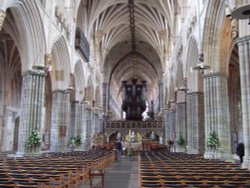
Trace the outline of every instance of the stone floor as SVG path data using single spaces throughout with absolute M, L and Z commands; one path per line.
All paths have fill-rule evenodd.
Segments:
M 106 168 L 105 169 L 104 187 L 107 188 L 138 188 L 138 161 L 137 157 L 133 156 L 133 157 L 129 159 L 129 157 L 125 156 L 127 157 L 121 157 L 116 161 Z M 98 185 L 101 185 L 100 180 L 99 178 L 96 178 L 94 182 L 94 187 L 98 188 Z M 78 188 L 90 188 L 89 183 L 90 182 L 87 182 L 82 185 Z

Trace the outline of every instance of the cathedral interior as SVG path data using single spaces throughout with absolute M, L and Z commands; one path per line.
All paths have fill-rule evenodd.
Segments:
M 90 0 L 0 0 L 0 160 L 11 158 L 41 157 L 58 153 L 95 151 L 107 166 L 113 156 L 105 150 L 112 152 L 119 140 L 123 143 L 122 149 L 129 155 L 132 151 L 137 154 L 149 148 L 169 148 L 169 153 L 181 153 L 186 156 L 198 156 L 205 160 L 209 159 L 230 162 L 238 161 L 237 144 L 244 143 L 244 159 L 239 168 L 250 170 L 250 7 L 250 0 Z M 145 155 L 157 159 L 164 154 Z M 1 166 L 7 163 L 0 162 Z M 167 159 L 169 154 L 164 155 Z

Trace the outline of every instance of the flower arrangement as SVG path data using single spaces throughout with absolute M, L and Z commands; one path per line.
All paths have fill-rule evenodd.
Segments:
M 71 137 L 70 142 L 71 145 L 76 146 L 80 146 L 82 144 L 81 137 L 80 135 L 75 136 L 77 137 L 72 136 L 74 137 Z
M 28 138 L 27 143 L 27 147 L 31 147 L 33 146 L 40 145 L 41 141 L 41 137 L 39 131 L 37 130 L 33 130 L 31 134 Z
M 206 141 L 206 145 L 212 148 L 217 149 L 218 149 L 220 145 L 219 144 L 219 139 L 217 134 L 214 130 L 210 132 Z
M 177 144 L 180 146 L 184 146 L 185 145 L 185 141 L 183 137 L 182 136 L 181 134 L 177 141 Z

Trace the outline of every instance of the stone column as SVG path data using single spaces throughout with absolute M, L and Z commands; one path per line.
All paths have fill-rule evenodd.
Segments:
M 176 104 L 175 102 L 171 102 L 170 105 L 169 121 L 169 133 L 168 133 L 170 137 L 170 139 L 172 139 L 175 143 L 176 139 Z
M 5 94 L 4 91 L 0 91 L 0 100 L 1 98 L 0 103 L 0 150 L 3 151 L 3 146 L 4 142 L 3 141 L 4 137 L 3 132 L 4 134 L 4 112 L 5 108 L 4 101 Z M 6 15 L 6 12 L 4 10 L 0 10 L 0 31 L 2 30 Z M 23 154 L 23 151 L 22 152 Z
M 26 144 L 28 138 L 31 134 L 34 129 L 41 133 L 42 126 L 42 109 L 44 104 L 45 96 L 45 73 L 43 69 L 39 70 L 29 71 L 23 74 L 22 81 L 22 85 L 21 110 L 22 108 L 20 119 L 19 135 L 18 142 L 17 156 L 30 155 L 35 154 L 39 154 L 41 149 L 41 145 L 34 147 L 27 147 Z
M 170 109 L 167 109 L 165 113 L 165 117 L 164 115 L 165 119 L 165 141 L 169 140 L 171 137 L 172 136 L 170 132 L 171 119 L 170 116 L 171 118 L 170 113 L 171 115 Z
M 83 124 L 82 111 L 82 103 L 78 102 L 80 101 L 75 101 L 70 105 L 72 106 L 71 117 L 71 124 L 69 128 L 69 139 L 74 136 L 75 137 L 79 135 L 81 137 L 82 143 L 83 143 L 83 136 L 82 128 Z M 83 144 L 82 145 L 81 145 L 74 149 L 79 150 L 83 150 Z
M 4 10 L 0 10 L 0 32 L 2 30 L 5 19 L 6 15 L 6 12 Z
M 186 118 L 186 102 L 180 102 L 176 104 L 176 142 L 181 136 L 185 141 L 186 143 L 187 141 L 187 135 Z M 183 151 L 184 147 L 182 147 L 178 146 L 178 143 L 177 146 L 177 151 Z
M 249 53 L 250 49 L 250 36 L 246 36 L 248 37 L 244 37 L 237 39 L 237 41 L 239 52 L 240 73 L 241 91 L 241 92 L 242 115 L 243 131 L 245 150 L 245 155 L 242 167 L 250 169 L 250 64 L 249 66 L 250 57 Z
M 4 94 L 5 92 L 1 90 L 0 91 L 0 150 L 3 151 L 4 151 L 3 147 L 4 143 L 4 125 L 5 109 L 5 99 L 4 101 L 5 94 Z
M 100 109 L 99 112 L 99 133 L 104 134 L 104 119 L 102 109 Z
M 166 143 L 168 139 L 167 130 L 167 114 L 168 110 L 165 108 L 164 110 L 163 108 L 162 114 L 162 118 L 163 132 L 163 144 L 165 144 Z
M 205 138 L 207 139 L 210 132 L 215 131 L 218 135 L 220 146 L 219 150 L 214 157 L 219 158 L 223 160 L 232 160 L 231 141 L 231 136 L 229 120 L 229 113 L 228 90 L 228 86 L 227 77 L 219 73 L 214 73 L 210 74 L 204 76 L 204 82 L 205 88 L 204 86 L 205 112 Z M 206 147 L 205 158 L 211 158 L 211 152 L 209 152 L 209 148 Z
M 92 139 L 91 131 L 92 117 L 92 112 L 91 107 L 86 100 L 84 103 L 84 112 L 85 110 L 84 117 L 84 121 L 85 125 L 84 127 L 84 131 L 86 131 L 85 138 L 85 144 L 84 146 L 85 150 L 90 148 Z
M 187 153 L 194 154 L 203 154 L 204 152 L 205 142 L 204 137 L 205 139 L 204 119 L 204 96 L 202 92 L 188 92 L 187 95 Z
M 106 116 L 108 112 L 108 103 L 109 89 L 109 84 L 107 83 L 103 83 L 102 86 L 102 106 L 103 112 Z
M 164 91 L 164 87 L 163 83 L 160 83 L 159 86 L 159 111 L 161 111 L 163 107 L 163 96 L 164 92 L 162 91 Z
M 66 90 L 58 90 L 53 92 L 52 114 L 51 135 L 51 146 L 50 151 L 55 152 L 53 151 L 63 152 L 68 150 L 69 139 L 70 119 L 70 93 Z
M 94 125 L 92 128 L 92 132 L 93 134 L 97 133 L 101 133 L 99 132 L 100 128 L 99 113 L 99 108 L 95 108 L 91 111 L 93 111 L 93 123 L 94 121 L 93 125 Z
M 81 148 L 84 150 L 88 149 L 87 148 L 87 124 L 86 119 L 87 117 L 86 112 L 87 114 L 86 109 L 86 104 L 87 106 L 86 102 L 82 102 L 81 104 L 80 102 L 80 112 L 79 110 L 80 114 L 79 113 L 80 117 L 80 132 L 82 140 L 82 144 Z
M 79 111 L 79 102 L 77 101 L 73 101 L 71 104 L 71 126 L 69 128 L 69 138 L 73 136 L 77 136 L 74 134 L 79 133 L 79 130 L 77 130 L 78 126 L 77 128 L 78 124 L 77 125 L 78 121 L 77 123 L 78 116 L 77 118 Z

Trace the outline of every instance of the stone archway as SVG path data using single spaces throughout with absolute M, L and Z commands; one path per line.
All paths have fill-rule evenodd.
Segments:
M 240 140 L 243 141 L 243 128 L 242 124 L 241 103 L 241 94 L 239 65 L 239 61 L 238 48 L 236 44 L 233 48 L 230 58 L 229 63 L 229 71 L 228 84 L 229 104 L 230 121 L 231 141 L 231 147 L 234 154 L 236 151 L 237 144 L 238 144 Z
M 228 57 L 230 56 L 233 41 L 232 36 L 230 19 L 225 16 L 225 10 L 227 5 L 227 1 L 212 1 L 208 3 L 204 28 L 202 45 L 204 50 L 204 58 L 207 63 L 211 67 L 210 71 L 205 71 L 204 78 L 204 99 L 205 117 L 204 115 L 205 123 L 205 139 L 209 138 L 209 136 L 214 130 L 218 135 L 220 145 L 220 149 L 219 149 L 216 157 L 225 160 L 232 160 L 233 157 L 232 154 L 231 133 L 230 128 L 229 105 L 228 82 L 228 65 L 229 61 Z M 212 158 L 214 152 L 207 145 L 204 157 L 207 158 Z
M 50 151 L 63 151 L 67 150 L 68 145 L 70 137 L 69 131 L 70 123 L 70 115 L 71 111 L 70 104 L 70 92 L 69 87 L 71 83 L 71 76 L 70 58 L 66 40 L 63 35 L 59 35 L 54 41 L 53 45 L 51 47 L 51 56 L 53 68 L 50 73 L 52 96 L 52 104 L 51 129 L 50 140 L 53 142 L 50 142 Z M 58 117 L 64 117 L 62 118 L 56 118 Z
M 187 147 L 187 153 L 204 153 L 205 147 L 204 139 L 205 135 L 204 120 L 204 103 L 203 80 L 203 76 L 201 72 L 195 71 L 189 71 L 193 69 L 191 68 L 195 66 L 199 63 L 198 53 L 199 55 L 198 45 L 197 40 L 192 36 L 189 41 L 189 45 L 186 54 L 187 59 L 186 66 L 187 86 L 188 90 L 186 94 L 186 113 L 187 135 L 187 141 L 186 139 Z
M 19 45 L 16 40 L 17 36 L 13 35 L 14 30 L 13 32 L 12 28 L 15 30 L 17 26 L 12 23 L 16 23 L 9 8 L 6 13 L 6 20 L 4 23 L 3 29 L 0 32 L 1 41 L 0 44 L 0 110 L 0 151 L 8 151 L 17 150 L 18 140 L 18 132 L 17 127 L 17 123 L 15 118 L 15 114 L 19 114 L 21 106 L 22 81 L 22 75 L 21 71 L 22 67 L 20 55 L 18 47 Z M 8 134 L 8 139 L 3 135 Z M 19 126 L 19 120 L 18 123 Z

